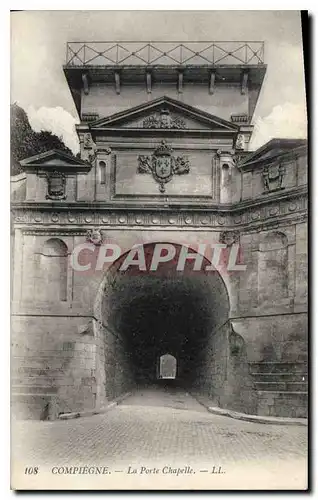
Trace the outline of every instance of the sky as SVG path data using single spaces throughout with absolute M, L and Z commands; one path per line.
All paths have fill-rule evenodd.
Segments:
M 268 66 L 260 97 L 253 117 L 254 132 L 249 149 L 254 150 L 274 137 L 289 138 L 305 138 L 307 125 L 300 15 L 298 11 L 21 11 L 11 13 L 11 102 L 17 102 L 27 113 L 33 130 L 49 130 L 62 137 L 65 143 L 76 154 L 79 149 L 75 126 L 79 119 L 62 69 L 66 54 L 66 42 L 71 41 L 118 40 L 198 40 L 263 40 L 265 44 L 265 62 Z

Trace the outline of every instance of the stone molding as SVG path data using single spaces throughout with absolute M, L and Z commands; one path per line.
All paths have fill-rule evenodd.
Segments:
M 247 228 L 251 231 L 259 230 L 264 224 L 268 226 L 303 221 L 307 220 L 307 196 L 299 196 L 292 199 L 274 200 L 265 204 L 251 206 L 238 210 L 221 210 L 217 208 L 201 209 L 189 208 L 181 211 L 174 208 L 157 210 L 145 207 L 134 209 L 115 208 L 85 209 L 75 208 L 67 211 L 61 207 L 56 207 L 52 210 L 50 206 L 46 208 L 12 208 L 14 227 L 32 226 L 32 231 L 35 225 L 39 230 L 44 228 L 56 230 L 56 225 L 61 232 L 67 225 L 69 230 L 76 231 L 82 226 L 88 230 L 99 226 L 116 227 L 151 227 L 162 228 L 166 227 L 219 229 L 231 227 L 238 228 Z
M 274 221 L 263 222 L 262 224 L 244 225 L 239 225 L 240 234 L 257 233 L 286 227 L 286 225 L 290 226 L 292 224 L 302 223 L 307 221 L 307 213 L 303 213 L 296 217 Z M 44 225 L 36 227 L 24 227 L 20 228 L 23 234 L 28 235 L 35 235 L 68 236 L 87 236 L 87 228 L 72 227 L 62 228 L 61 229 Z M 127 230 L 131 229 L 134 230 L 138 229 L 141 230 L 163 230 L 161 231 L 181 230 L 188 229 L 189 231 L 193 230 L 197 230 L 209 232 L 219 232 L 224 226 L 211 225 L 209 226 L 203 225 L 194 227 L 189 226 L 185 227 L 180 225 L 173 225 L 168 227 L 167 225 L 142 225 L 130 224 L 130 226 L 125 228 Z M 100 229 L 105 232 L 113 230 L 122 230 L 122 225 L 115 224 L 111 225 L 103 224 Z M 231 232 L 233 226 L 229 225 L 225 227 Z

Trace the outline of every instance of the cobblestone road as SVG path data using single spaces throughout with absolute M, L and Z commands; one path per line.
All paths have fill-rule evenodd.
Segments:
M 306 489 L 306 456 L 307 431 L 306 427 L 272 425 L 251 423 L 211 414 L 187 393 L 179 391 L 147 390 L 139 392 L 127 398 L 118 406 L 104 414 L 65 421 L 48 422 L 18 421 L 12 425 L 13 484 L 25 481 L 26 487 L 80 488 L 87 487 L 106 488 L 194 489 L 201 488 L 212 489 L 275 488 Z M 81 465 L 110 467 L 107 475 L 66 474 L 62 468 Z M 24 471 L 27 466 L 40 466 L 40 473 L 35 476 L 25 475 Z M 61 467 L 59 474 L 52 473 L 52 466 Z M 183 469 L 183 473 L 172 472 L 179 467 Z

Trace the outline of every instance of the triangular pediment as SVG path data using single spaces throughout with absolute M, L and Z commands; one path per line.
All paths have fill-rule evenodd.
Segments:
M 20 161 L 20 163 L 24 170 L 36 169 L 37 170 L 47 170 L 54 171 L 52 170 L 67 171 L 88 171 L 92 166 L 78 158 L 72 156 L 62 151 L 58 150 L 51 150 L 46 152 L 38 154 Z
M 261 164 L 270 162 L 296 149 L 306 146 L 307 142 L 306 139 L 280 139 L 274 138 L 269 141 L 257 150 L 247 155 L 244 160 L 241 164 L 241 167 L 251 167 L 257 164 L 261 165 Z
M 237 125 L 203 111 L 197 108 L 176 100 L 166 97 L 162 97 L 143 104 L 101 119 L 89 124 L 90 130 L 111 129 L 129 129 L 134 130 L 138 129 L 149 130 L 166 130 L 211 131 L 231 133 L 236 134 L 239 128 Z

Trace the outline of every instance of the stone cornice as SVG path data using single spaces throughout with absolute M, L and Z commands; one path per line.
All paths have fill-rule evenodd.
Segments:
M 190 202 L 185 203 L 182 201 L 176 202 L 169 201 L 160 203 L 160 205 L 146 202 L 143 203 L 139 200 L 134 203 L 128 202 L 115 202 L 110 203 L 104 202 L 39 202 L 12 202 L 11 207 L 12 211 L 19 210 L 25 211 L 30 210 L 36 211 L 63 212 L 94 211 L 102 213 L 107 212 L 120 212 L 124 211 L 135 212 L 165 212 L 169 213 L 174 212 L 194 212 L 234 214 L 237 212 L 241 212 L 249 209 L 258 208 L 285 200 L 292 200 L 299 197 L 307 197 L 308 191 L 307 186 L 302 186 L 287 191 L 283 190 L 274 193 L 270 193 L 256 199 L 249 199 L 232 204 L 215 204 Z
M 110 127 L 106 129 L 104 128 L 95 128 L 93 131 L 96 136 L 98 132 L 102 135 L 108 135 L 110 134 L 116 136 L 116 135 L 123 136 L 140 136 L 142 131 L 142 135 L 148 136 L 161 137 L 163 133 L 163 129 L 151 129 L 153 128 L 145 129 L 147 128 L 142 129 L 139 127 L 121 128 Z M 212 136 L 234 136 L 237 132 L 237 131 L 218 129 L 208 129 L 210 130 L 202 129 L 168 129 L 164 131 L 166 136 L 196 136 L 200 137 L 205 136 L 209 138 Z
M 281 228 L 282 229 L 293 224 L 298 224 L 307 222 L 307 213 L 299 213 L 284 219 L 263 220 L 255 223 L 251 223 L 235 225 L 216 225 L 211 226 L 201 225 L 201 227 L 195 226 L 173 225 L 168 227 L 164 224 L 160 226 L 152 225 L 136 225 L 125 226 L 125 231 L 158 231 L 173 232 L 183 230 L 198 232 L 209 233 L 224 231 L 231 231 L 235 230 L 242 234 L 247 234 L 256 233 L 264 231 L 268 231 Z M 86 237 L 88 228 L 93 226 L 88 225 L 85 227 L 62 227 L 64 228 L 47 226 L 37 227 L 19 227 L 24 235 L 49 236 L 65 237 L 70 236 L 77 236 Z M 110 225 L 104 224 L 99 227 L 103 234 L 112 231 L 122 231 L 123 225 L 118 226 L 118 224 Z
M 118 211 L 115 207 L 105 210 L 99 210 L 91 206 L 83 210 L 79 207 L 75 210 L 48 210 L 48 207 L 44 210 L 39 207 L 33 207 L 33 209 L 13 209 L 13 226 L 28 231 L 61 232 L 65 231 L 71 234 L 82 234 L 89 229 L 97 227 L 101 229 L 121 229 L 174 230 L 178 229 L 189 230 L 216 230 L 237 228 L 242 231 L 256 231 L 265 226 L 285 225 L 307 220 L 307 197 L 298 195 L 298 197 L 277 200 L 273 199 L 268 203 L 261 205 L 253 205 L 229 211 L 213 208 L 196 210 L 190 207 L 179 210 L 171 208 L 164 210 L 146 208 L 135 210 L 122 208 Z
M 281 151 L 272 156 L 262 158 L 262 157 L 254 159 L 249 160 L 247 155 L 244 162 L 238 165 L 238 169 L 245 172 L 262 168 L 264 165 L 268 165 L 276 163 L 287 163 L 293 160 L 297 160 L 300 156 L 306 156 L 308 152 L 308 148 L 307 145 L 302 145 L 296 148 L 295 148 L 290 151 L 282 152 Z

